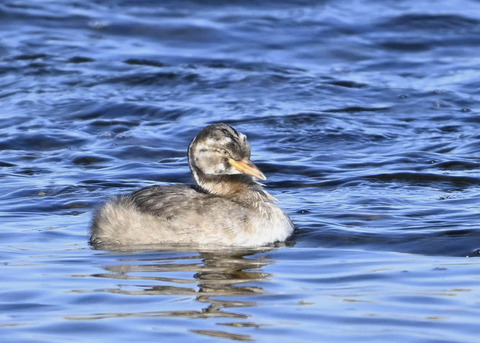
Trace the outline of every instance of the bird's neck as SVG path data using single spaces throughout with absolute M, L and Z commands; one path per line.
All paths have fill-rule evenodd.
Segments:
M 254 181 L 252 177 L 243 174 L 227 175 L 206 175 L 199 170 L 192 169 L 192 175 L 196 184 L 203 192 L 214 195 L 226 198 L 233 201 L 241 203 L 246 206 L 255 206 L 260 202 L 271 202 L 275 201 L 275 198 L 265 191 L 260 183 Z

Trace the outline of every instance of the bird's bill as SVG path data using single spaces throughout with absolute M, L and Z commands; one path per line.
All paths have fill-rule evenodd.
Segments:
M 266 178 L 264 174 L 255 166 L 251 160 L 247 159 L 238 161 L 231 159 L 229 159 L 229 163 L 237 170 L 242 173 L 250 175 L 258 179 L 265 180 L 266 180 Z

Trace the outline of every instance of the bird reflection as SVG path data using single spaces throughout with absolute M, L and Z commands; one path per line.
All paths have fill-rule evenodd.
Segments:
M 116 287 L 103 290 L 108 292 L 132 295 L 143 295 L 194 296 L 195 301 L 202 304 L 202 309 L 182 310 L 167 310 L 144 313 L 103 314 L 98 316 L 104 318 L 113 316 L 152 317 L 217 318 L 230 318 L 235 321 L 217 323 L 227 330 L 242 327 L 260 327 L 260 323 L 247 322 L 249 315 L 237 310 L 233 311 L 227 310 L 234 308 L 254 307 L 258 304 L 243 297 L 265 294 L 264 288 L 254 284 L 268 279 L 271 275 L 261 269 L 273 262 L 267 254 L 273 248 L 255 248 L 253 249 L 237 249 L 217 251 L 207 251 L 179 252 L 175 251 L 149 252 L 115 255 L 117 263 L 103 267 L 108 273 L 97 274 L 94 276 L 124 280 Z M 251 340 L 250 335 L 241 335 L 223 330 L 195 330 L 193 328 L 189 330 L 198 334 L 217 337 L 228 337 L 234 340 Z

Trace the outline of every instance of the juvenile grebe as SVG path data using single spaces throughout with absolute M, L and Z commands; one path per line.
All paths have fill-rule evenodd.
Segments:
M 94 215 L 90 243 L 96 247 L 115 245 L 123 246 L 153 244 L 176 245 L 240 246 L 254 247 L 285 240 L 292 232 L 294 227 L 288 216 L 274 203 L 275 199 L 253 178 L 265 180 L 265 176 L 250 160 L 251 150 L 245 135 L 226 124 L 214 124 L 204 128 L 191 142 L 188 149 L 188 160 L 195 186 L 179 185 L 146 187 L 131 194 L 116 197 L 105 203 Z

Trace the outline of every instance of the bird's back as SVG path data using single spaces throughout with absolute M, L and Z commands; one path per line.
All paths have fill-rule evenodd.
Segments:
M 130 195 L 117 197 L 110 200 L 96 213 L 93 224 L 91 242 L 94 246 L 116 245 L 165 244 L 200 245 L 258 245 L 265 244 L 263 236 L 276 228 L 269 228 L 270 223 L 277 226 L 280 231 L 289 231 L 286 236 L 291 233 L 291 223 L 286 215 L 273 203 L 267 209 L 267 217 L 261 209 L 250 208 L 226 198 L 200 192 L 192 187 L 185 185 L 155 186 L 144 188 Z M 277 211 L 273 217 L 269 214 L 272 210 Z

